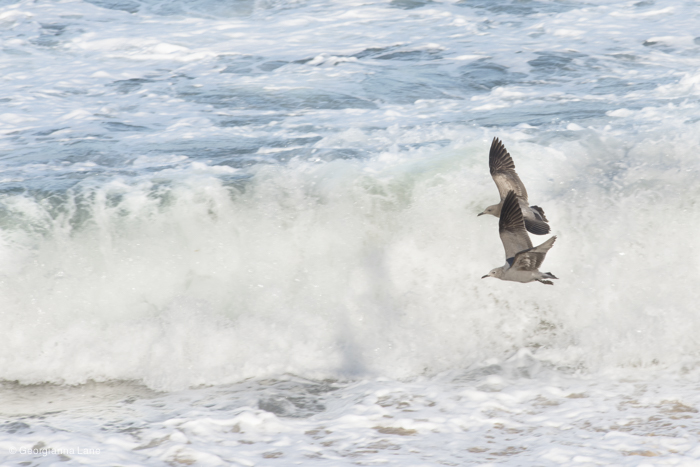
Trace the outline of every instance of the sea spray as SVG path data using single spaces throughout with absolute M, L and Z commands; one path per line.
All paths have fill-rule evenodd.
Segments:
M 504 139 L 535 201 L 543 206 L 560 241 L 552 250 L 546 267 L 563 278 L 554 288 L 481 282 L 481 275 L 504 261 L 495 221 L 475 215 L 499 195 L 487 172 L 487 139 L 478 147 L 452 146 L 382 154 L 370 159 L 305 162 L 253 167 L 243 179 L 226 181 L 207 172 L 183 179 L 166 170 L 130 182 L 122 179 L 101 185 L 85 182 L 60 195 L 4 194 L 2 304 L 5 340 L 3 378 L 27 383 L 138 380 L 158 389 L 238 381 L 243 378 L 288 372 L 314 378 L 371 375 L 412 376 L 472 365 L 489 358 L 505 358 L 522 347 L 553 367 L 588 369 L 634 365 L 690 366 L 699 349 L 693 337 L 698 324 L 691 309 L 697 293 L 684 285 L 697 274 L 690 238 L 697 215 L 690 208 L 692 171 L 684 170 L 691 146 L 681 145 L 666 157 L 663 146 L 648 137 L 634 144 L 591 132 L 572 142 L 553 139 L 548 147 Z

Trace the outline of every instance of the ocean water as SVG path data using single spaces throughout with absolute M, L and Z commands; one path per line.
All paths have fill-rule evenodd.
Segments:
M 700 5 L 697 1 L 507 0 L 483 1 L 158 0 L 0 1 L 0 464 L 7 465 L 182 466 L 505 465 L 509 466 L 700 465 L 700 248 L 696 239 L 700 224 Z M 543 207 L 557 239 L 542 268 L 560 277 L 553 287 L 480 278 L 505 262 L 495 217 L 476 215 L 499 198 L 487 166 L 491 138 L 502 138 L 534 203 Z

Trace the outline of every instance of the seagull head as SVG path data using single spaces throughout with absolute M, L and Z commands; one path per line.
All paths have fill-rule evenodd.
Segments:
M 493 205 L 488 207 L 482 212 L 477 216 L 480 216 L 484 214 L 489 214 L 498 217 L 500 216 L 500 212 L 501 208 L 500 204 L 496 204 L 498 205 Z
M 490 277 L 500 278 L 504 275 L 503 267 L 499 267 L 494 269 L 493 269 L 486 275 L 482 276 L 482 279 Z

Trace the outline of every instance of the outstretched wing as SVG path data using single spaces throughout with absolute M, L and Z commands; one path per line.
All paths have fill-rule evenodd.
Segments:
M 518 253 L 514 256 L 512 266 L 516 270 L 531 271 L 539 269 L 545 258 L 546 254 L 556 240 L 556 236 L 553 236 L 542 244 L 538 246 Z
M 505 250 L 506 260 L 513 257 L 519 252 L 532 248 L 532 244 L 526 231 L 522 213 L 515 191 L 508 191 L 503 202 L 499 223 L 499 234 Z
M 490 149 L 489 158 L 489 166 L 491 175 L 497 187 L 502 201 L 506 196 L 509 191 L 514 191 L 516 195 L 523 199 L 527 202 L 528 196 L 524 185 L 515 171 L 515 165 L 510 155 L 503 144 L 498 138 L 494 138 Z

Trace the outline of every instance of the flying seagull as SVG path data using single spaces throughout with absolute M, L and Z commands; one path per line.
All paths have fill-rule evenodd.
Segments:
M 523 214 L 526 229 L 530 232 L 537 235 L 545 235 L 551 231 L 542 208 L 528 205 L 528 196 L 524 185 L 515 170 L 515 166 L 511 157 L 503 144 L 498 138 L 494 138 L 490 149 L 489 160 L 490 173 L 499 191 L 501 203 L 487 207 L 479 216 L 483 214 L 489 214 L 500 217 L 504 200 L 509 191 L 514 191 L 518 198 L 519 204 Z
M 506 258 L 506 265 L 492 270 L 481 278 L 493 277 L 505 280 L 525 283 L 537 280 L 545 284 L 554 285 L 549 279 L 559 279 L 550 272 L 543 273 L 538 270 L 545 258 L 546 254 L 556 240 L 555 235 L 537 247 L 533 246 L 526 231 L 521 208 L 518 197 L 514 191 L 509 191 L 504 199 L 499 222 L 499 234 L 505 250 Z

